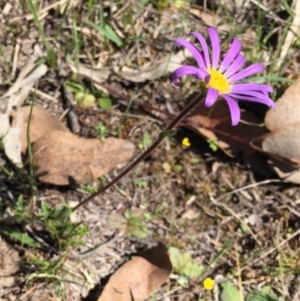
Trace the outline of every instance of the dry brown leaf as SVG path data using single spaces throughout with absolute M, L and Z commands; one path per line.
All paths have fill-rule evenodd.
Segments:
M 141 301 L 146 299 L 164 283 L 167 281 L 172 270 L 172 265 L 167 252 L 167 248 L 163 244 L 159 244 L 158 246 L 148 250 L 145 253 L 135 257 L 119 268 L 110 278 L 101 295 L 98 299 L 98 301 L 113 301 L 111 300 L 120 301 Z
M 275 158 L 271 157 L 268 161 L 269 166 L 279 177 L 285 181 L 297 184 L 300 184 L 300 172 L 299 165 L 298 165 L 286 160 L 282 160 Z
M 36 174 L 40 181 L 56 185 L 68 185 L 74 183 L 90 184 L 94 181 L 114 168 L 119 164 L 127 162 L 133 157 L 135 146 L 130 142 L 122 139 L 114 138 L 107 138 L 103 143 L 97 139 L 88 139 L 79 137 L 69 132 L 59 131 L 54 131 L 44 135 L 33 144 L 33 151 L 36 167 Z
M 181 66 L 182 63 L 186 58 L 191 57 L 191 53 L 186 49 L 184 49 L 175 54 L 171 56 L 169 55 L 162 59 L 156 62 L 152 63 L 148 63 L 137 70 L 132 69 L 125 66 L 122 68 L 122 72 L 121 74 L 124 79 L 134 82 L 143 82 L 147 80 L 154 80 L 161 77 L 170 72 L 174 71 Z
M 294 183 L 300 184 L 300 172 L 298 171 L 300 163 L 300 117 L 299 113 L 300 109 L 300 77 L 285 92 L 282 96 L 276 103 L 276 111 L 270 110 L 267 112 L 265 120 L 266 127 L 271 131 L 270 135 L 266 136 L 262 142 L 262 149 L 271 156 L 269 163 L 272 169 L 277 173 L 279 177 Z
M 13 287 L 15 283 L 15 278 L 13 275 L 18 271 L 20 264 L 21 260 L 17 251 L 11 247 L 3 240 L 2 241 L 0 236 L 0 280 L 0 298 L 7 294 L 11 291 L 11 287 Z
M 198 106 L 186 120 L 188 123 L 188 127 L 208 139 L 214 141 L 217 146 L 225 152 L 228 156 L 233 157 L 242 154 L 245 156 L 249 156 L 253 151 L 249 143 L 254 138 L 262 135 L 267 132 L 265 128 L 258 126 L 260 123 L 258 119 L 251 113 L 246 111 L 242 111 L 241 116 L 241 120 L 247 122 L 248 124 L 241 122 L 236 126 L 232 126 L 230 116 L 229 109 L 225 101 L 220 100 L 211 108 L 207 108 L 203 103 Z
M 300 107 L 300 76 L 284 93 L 276 102 L 276 110 L 269 110 L 266 115 L 265 120 L 266 127 L 271 131 L 274 131 L 283 127 L 289 124 L 295 123 L 300 121 L 300 117 L 299 113 Z
M 30 139 L 31 143 L 32 143 L 39 139 L 43 135 L 55 130 L 68 131 L 66 127 L 51 115 L 49 112 L 42 108 L 35 106 L 34 105 L 33 109 L 30 122 Z M 27 148 L 27 132 L 28 122 L 31 106 L 25 106 L 18 109 L 18 114 L 22 112 L 23 118 L 23 129 L 21 135 L 22 153 L 25 153 Z

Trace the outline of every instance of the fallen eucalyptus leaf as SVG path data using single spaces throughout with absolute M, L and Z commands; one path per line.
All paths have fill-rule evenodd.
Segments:
M 127 262 L 116 271 L 110 278 L 98 300 L 99 301 L 110 301 L 114 300 L 121 301 L 142 301 L 146 299 L 164 283 L 167 281 L 172 270 L 172 265 L 169 258 L 166 247 L 162 244 L 159 244 L 158 246 L 148 250 L 145 252 Z
M 268 161 L 271 168 L 277 173 L 279 177 L 287 181 L 300 184 L 300 117 L 299 113 L 300 107 L 300 78 L 298 78 L 284 93 L 278 100 L 276 103 L 276 111 L 270 110 L 266 113 L 265 121 L 266 127 L 272 132 L 263 138 L 262 145 L 263 151 L 271 157 Z
M 125 163 L 133 157 L 135 147 L 131 142 L 121 139 L 109 137 L 102 142 L 97 139 L 88 139 L 79 137 L 69 132 L 59 131 L 54 131 L 44 135 L 33 144 L 33 151 L 36 167 L 36 174 L 40 181 L 57 185 L 68 185 L 74 183 L 90 184 L 94 181 L 114 168 L 119 164 Z

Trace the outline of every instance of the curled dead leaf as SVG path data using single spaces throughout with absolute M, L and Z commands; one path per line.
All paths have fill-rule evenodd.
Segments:
M 279 177 L 287 181 L 300 184 L 300 173 L 299 169 L 300 165 L 300 117 L 299 113 L 300 109 L 300 78 L 298 78 L 284 93 L 278 100 L 276 103 L 276 111 L 270 110 L 266 113 L 265 122 L 266 126 L 271 132 L 270 134 L 262 138 L 262 150 L 270 156 L 269 163 L 269 167 L 277 173 Z
M 131 260 L 127 262 L 116 271 L 110 278 L 101 295 L 98 299 L 98 301 L 110 301 L 114 300 L 123 301 L 141 301 L 146 299 L 164 283 L 167 281 L 172 269 L 172 265 L 166 247 L 162 244 L 161 244 L 135 257 Z
M 11 127 L 10 121 L 11 115 L 14 109 L 18 112 L 18 108 L 22 105 L 30 90 L 37 81 L 49 70 L 45 64 L 37 64 L 36 57 L 32 57 L 22 69 L 16 81 L 5 94 L 0 97 L 0 138 L 3 138 L 3 143 L 6 155 L 18 166 L 22 166 L 21 151 L 21 142 L 20 138 L 22 130 L 22 116 L 17 114 L 15 117 L 15 125 Z M 36 47 L 35 54 L 38 55 L 39 50 Z
M 133 157 L 135 148 L 131 142 L 122 139 L 114 138 L 106 138 L 103 143 L 97 139 L 88 139 L 79 137 L 69 132 L 59 131 L 54 131 L 44 135 L 33 144 L 33 151 L 36 167 L 36 174 L 40 181 L 56 185 L 68 185 L 74 183 L 80 183 L 89 184 L 114 168 L 119 164 L 125 163 Z
M 143 82 L 147 80 L 154 80 L 161 77 L 170 72 L 174 71 L 181 66 L 182 62 L 187 58 L 191 56 L 191 53 L 185 49 L 175 54 L 171 56 L 169 55 L 162 59 L 156 62 L 152 63 L 148 63 L 137 70 L 132 69 L 125 66 L 122 68 L 122 72 L 121 74 L 124 79 L 134 82 Z

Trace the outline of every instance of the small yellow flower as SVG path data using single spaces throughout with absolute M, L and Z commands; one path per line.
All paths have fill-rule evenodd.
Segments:
M 206 278 L 203 282 L 203 284 L 204 288 L 208 290 L 212 290 L 214 286 L 215 282 L 212 278 Z
M 190 147 L 191 143 L 190 144 L 189 138 L 185 137 L 182 141 L 182 145 L 186 147 Z

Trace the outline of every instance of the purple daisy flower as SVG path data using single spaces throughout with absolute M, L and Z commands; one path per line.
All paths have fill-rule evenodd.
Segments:
M 179 68 L 172 73 L 172 80 L 175 86 L 179 86 L 178 78 L 187 75 L 192 75 L 198 79 L 202 80 L 207 89 L 205 104 L 208 107 L 212 106 L 217 100 L 219 95 L 227 101 L 231 115 L 232 125 L 238 125 L 241 113 L 238 104 L 238 100 L 242 100 L 264 104 L 275 109 L 275 104 L 269 96 L 273 90 L 271 86 L 267 85 L 252 83 L 241 83 L 240 81 L 248 77 L 263 71 L 263 66 L 258 63 L 253 64 L 241 70 L 245 63 L 245 59 L 240 52 L 241 46 L 241 42 L 234 38 L 231 42 L 231 45 L 220 64 L 220 57 L 221 51 L 220 38 L 215 28 L 208 28 L 207 30 L 211 43 L 212 48 L 210 58 L 210 52 L 206 41 L 200 33 L 196 32 L 190 32 L 200 43 L 202 50 L 193 44 L 181 38 L 174 39 L 176 46 L 182 46 L 188 49 L 194 57 L 199 67 L 186 65 Z

